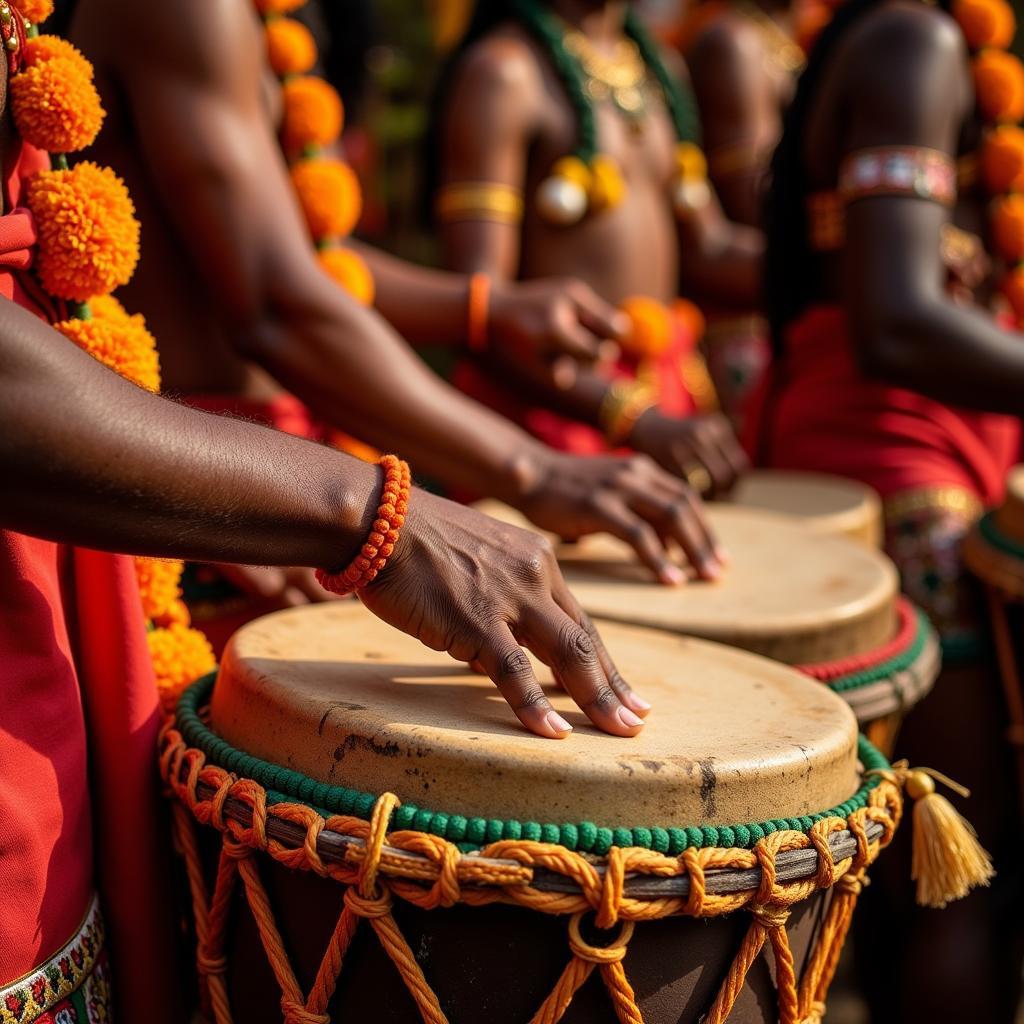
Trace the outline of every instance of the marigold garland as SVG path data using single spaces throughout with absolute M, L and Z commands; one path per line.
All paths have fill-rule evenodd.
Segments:
M 104 119 L 91 65 L 78 49 L 58 37 L 38 34 L 34 24 L 52 13 L 51 0 L 20 0 L 12 12 L 28 21 L 24 40 L 17 36 L 21 59 L 12 63 L 9 91 L 14 124 L 24 141 L 51 153 L 51 170 L 38 173 L 26 182 L 25 200 L 36 220 L 38 237 L 35 271 L 45 289 L 55 298 L 81 304 L 52 326 L 107 366 L 140 386 L 156 393 L 161 385 L 156 343 L 142 316 L 129 314 L 110 292 L 130 279 L 139 258 L 139 227 L 127 188 L 112 170 L 84 161 L 69 169 L 66 156 L 92 143 Z M 147 640 L 163 706 L 168 709 L 186 684 L 215 667 L 214 655 L 206 637 L 193 628 L 180 592 L 181 562 L 137 557 L 135 567 L 143 613 L 151 625 Z
M 361 199 L 355 174 L 344 162 L 332 158 L 318 157 L 299 161 L 291 169 L 292 182 L 309 229 L 315 239 L 333 239 L 349 234 L 357 222 L 361 212 Z
M 672 336 L 672 320 L 670 312 L 664 304 L 654 299 L 644 296 L 635 296 L 624 299 L 618 308 L 627 315 L 630 321 L 630 331 L 622 344 L 623 350 L 638 359 L 655 358 L 662 354 L 670 344 Z
M 291 18 L 278 17 L 267 22 L 265 34 L 268 61 L 274 73 L 281 78 L 291 75 L 304 74 L 312 69 L 317 59 L 317 51 L 314 38 L 305 25 Z
M 335 89 L 321 78 L 303 75 L 291 78 L 284 83 L 283 92 L 284 111 L 282 133 L 282 143 L 287 153 L 298 153 L 310 147 L 322 148 L 333 145 L 339 139 L 343 126 L 343 106 L 339 95 Z
M 1017 123 L 1024 117 L 1024 65 L 1004 49 L 1012 43 L 1016 24 L 1014 11 L 1006 0 L 955 0 L 952 11 L 973 54 L 972 63 L 978 111 L 989 124 L 979 155 L 982 181 L 993 196 L 990 206 L 991 243 L 998 255 L 1010 265 L 1001 283 L 1001 289 L 1019 324 L 1024 323 L 1024 196 L 1018 194 L 1024 187 L 1024 132 Z
M 344 124 L 344 106 L 336 90 L 322 79 L 309 74 L 316 62 L 316 44 L 310 32 L 298 21 L 283 16 L 301 9 L 308 0 L 253 0 L 257 13 L 263 18 L 268 62 L 282 84 L 283 112 L 280 136 L 284 152 L 291 165 L 292 183 L 324 269 L 359 302 L 372 303 L 374 291 L 369 269 L 357 255 L 333 255 L 347 252 L 341 242 L 354 229 L 363 209 L 359 181 L 346 163 L 323 155 L 338 141 Z
M 368 307 L 373 305 L 375 290 L 374 280 L 371 271 L 359 254 L 350 249 L 328 248 L 318 253 L 318 259 L 322 268 L 361 304 Z
M 91 295 L 108 293 L 131 279 L 139 258 L 139 225 L 126 187 L 113 171 L 85 160 L 73 168 L 44 171 L 32 177 L 26 186 L 26 202 L 37 222 L 39 244 L 36 269 L 43 286 L 57 298 L 84 303 Z

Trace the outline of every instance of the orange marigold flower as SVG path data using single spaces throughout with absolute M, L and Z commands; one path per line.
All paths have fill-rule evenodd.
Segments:
M 56 297 L 82 303 L 97 294 L 106 294 L 130 279 L 139 258 L 139 225 L 134 215 L 134 208 L 124 183 L 112 170 L 85 160 L 69 170 L 42 171 L 28 180 L 25 199 L 36 220 L 39 240 L 36 268 L 44 288 Z
M 973 66 L 978 105 L 982 114 L 987 120 L 1009 122 L 1021 120 L 1024 116 L 1024 67 L 1015 56 L 995 49 L 983 51 L 974 59 Z
M 172 712 L 182 692 L 195 681 L 215 668 L 216 660 L 210 643 L 200 631 L 180 623 L 174 623 L 166 627 L 159 627 L 149 631 L 146 635 L 161 701 L 165 711 Z
M 360 255 L 352 250 L 334 247 L 319 251 L 318 258 L 323 269 L 349 293 L 356 301 L 365 306 L 372 306 L 375 294 L 375 284 L 371 271 Z
M 93 319 L 124 323 L 130 321 L 132 317 L 118 299 L 111 295 L 92 296 L 88 300 L 88 305 Z M 141 314 L 135 314 L 142 320 Z
M 12 112 L 18 133 L 31 145 L 50 152 L 65 153 L 80 150 L 93 142 L 102 124 L 104 113 L 96 87 L 84 71 L 80 62 L 68 57 L 56 56 L 50 59 L 37 62 L 11 78 L 9 86 Z
M 140 557 L 135 557 L 134 562 L 145 619 L 157 619 L 167 615 L 173 609 L 180 596 L 180 582 L 184 567 L 182 561 Z
M 343 127 L 343 105 L 337 90 L 324 80 L 314 76 L 302 76 L 288 80 L 283 87 L 283 105 L 282 142 L 287 152 L 298 153 L 308 146 L 315 147 L 329 146 L 337 140 Z
M 188 607 L 182 599 L 178 598 L 174 601 L 159 615 L 154 617 L 152 621 L 154 626 L 161 627 L 167 627 L 174 624 L 191 625 L 191 617 Z
M 281 77 L 289 75 L 304 74 L 314 66 L 317 56 L 316 44 L 311 32 L 302 23 L 290 18 L 275 18 L 267 22 L 265 29 L 268 61 L 275 74 Z
M 95 358 L 127 379 L 154 393 L 160 390 L 160 371 L 155 339 L 146 327 L 142 316 L 135 314 L 122 321 L 98 318 L 65 320 L 54 324 L 55 328 Z
M 683 298 L 678 298 L 671 304 L 671 312 L 674 321 L 682 325 L 695 341 L 699 341 L 703 337 L 706 326 L 706 320 L 702 311 L 695 303 Z
M 308 0 L 255 0 L 255 6 L 258 12 L 264 16 L 269 16 L 286 14 L 297 10 L 305 4 Z
M 17 0 L 17 7 L 24 18 L 35 25 L 39 25 L 52 14 L 54 7 L 53 0 Z
M 625 352 L 639 359 L 659 356 L 668 347 L 672 336 L 672 321 L 670 313 L 666 306 L 654 299 L 643 296 L 634 296 L 623 301 L 619 307 L 629 318 L 631 322 L 630 331 L 622 346 Z
M 43 34 L 26 40 L 22 53 L 23 58 L 27 67 L 32 67 L 38 64 L 58 57 L 68 59 L 77 64 L 81 72 L 91 81 L 94 76 L 93 66 L 77 47 L 61 37 L 50 34 Z
M 1010 263 L 1017 263 L 1024 260 L 1024 195 L 1014 195 L 1002 197 L 994 201 L 992 212 L 992 230 L 995 247 L 1001 256 Z
M 1014 125 L 1001 125 L 989 133 L 982 147 L 980 157 L 982 174 L 986 186 L 991 193 L 1000 193 L 1014 191 L 1024 191 L 1024 130 Z
M 361 192 L 358 180 L 352 169 L 342 161 L 326 158 L 301 160 L 291 170 L 292 181 L 312 236 L 317 240 L 348 235 L 358 222 L 362 206 Z
M 1005 0 L 955 0 L 951 12 L 960 26 L 969 48 L 976 50 L 986 47 L 1005 49 L 1012 42 L 1015 31 L 1015 16 L 1013 10 Z
M 1024 268 L 1018 267 L 1008 272 L 1004 277 L 1001 283 L 1001 290 L 1011 306 L 1019 325 L 1024 323 Z

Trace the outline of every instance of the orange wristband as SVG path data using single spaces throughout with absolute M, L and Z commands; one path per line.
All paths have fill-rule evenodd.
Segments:
M 467 344 L 470 351 L 481 352 L 486 350 L 488 343 L 489 304 L 492 280 L 488 274 L 476 273 L 469 278 L 468 293 L 468 309 Z
M 411 474 L 408 464 L 394 455 L 381 456 L 378 463 L 384 470 L 383 489 L 375 520 L 366 541 L 352 562 L 340 572 L 316 571 L 316 579 L 322 587 L 336 594 L 345 595 L 358 591 L 373 581 L 386 564 L 393 552 L 406 517 L 411 486 Z

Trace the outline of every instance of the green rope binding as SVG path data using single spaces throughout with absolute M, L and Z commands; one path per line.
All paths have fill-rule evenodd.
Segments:
M 923 651 L 927 641 L 934 631 L 925 613 L 920 609 L 916 609 L 917 629 L 913 640 L 907 649 L 876 665 L 866 669 L 835 678 L 826 684 L 833 692 L 843 693 L 890 678 L 896 673 L 907 670 L 917 661 Z
M 612 846 L 644 848 L 674 856 L 688 848 L 751 848 L 768 833 L 788 829 L 807 832 L 817 820 L 827 817 L 846 817 L 867 803 L 868 794 L 881 782 L 878 776 L 867 776 L 852 798 L 820 814 L 729 826 L 608 828 L 589 822 L 555 824 L 471 817 L 425 809 L 405 803 L 394 812 L 390 826 L 393 831 L 410 829 L 437 835 L 470 850 L 504 839 L 523 839 L 558 844 L 570 850 L 605 855 Z M 292 770 L 271 764 L 234 748 L 206 726 L 197 712 L 208 702 L 217 674 L 213 671 L 187 689 L 177 705 L 176 724 L 188 744 L 204 752 L 209 762 L 241 777 L 253 779 L 267 791 L 270 802 L 292 801 L 307 804 L 326 816 L 339 813 L 369 820 L 377 795 L 317 781 Z M 889 769 L 888 760 L 862 735 L 858 740 L 858 755 L 865 771 Z
M 572 154 L 588 166 L 598 152 L 597 121 L 593 105 L 587 95 L 583 70 L 579 62 L 565 47 L 563 29 L 558 18 L 552 14 L 541 0 L 516 0 L 516 9 L 520 22 L 544 48 L 577 116 L 578 142 Z M 658 46 L 643 26 L 638 16 L 630 9 L 625 22 L 625 33 L 637 46 L 644 62 L 659 84 L 679 141 L 691 141 L 699 144 L 701 132 L 695 100 L 691 90 L 670 73 L 661 58 Z

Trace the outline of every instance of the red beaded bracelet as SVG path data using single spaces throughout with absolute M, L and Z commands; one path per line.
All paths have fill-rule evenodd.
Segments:
M 344 569 L 335 573 L 317 569 L 316 577 L 321 586 L 335 594 L 346 595 L 358 591 L 373 581 L 386 564 L 394 550 L 407 513 L 411 482 L 411 474 L 408 464 L 394 455 L 389 454 L 381 457 L 377 463 L 384 469 L 383 489 L 375 520 L 366 541 L 352 562 Z

